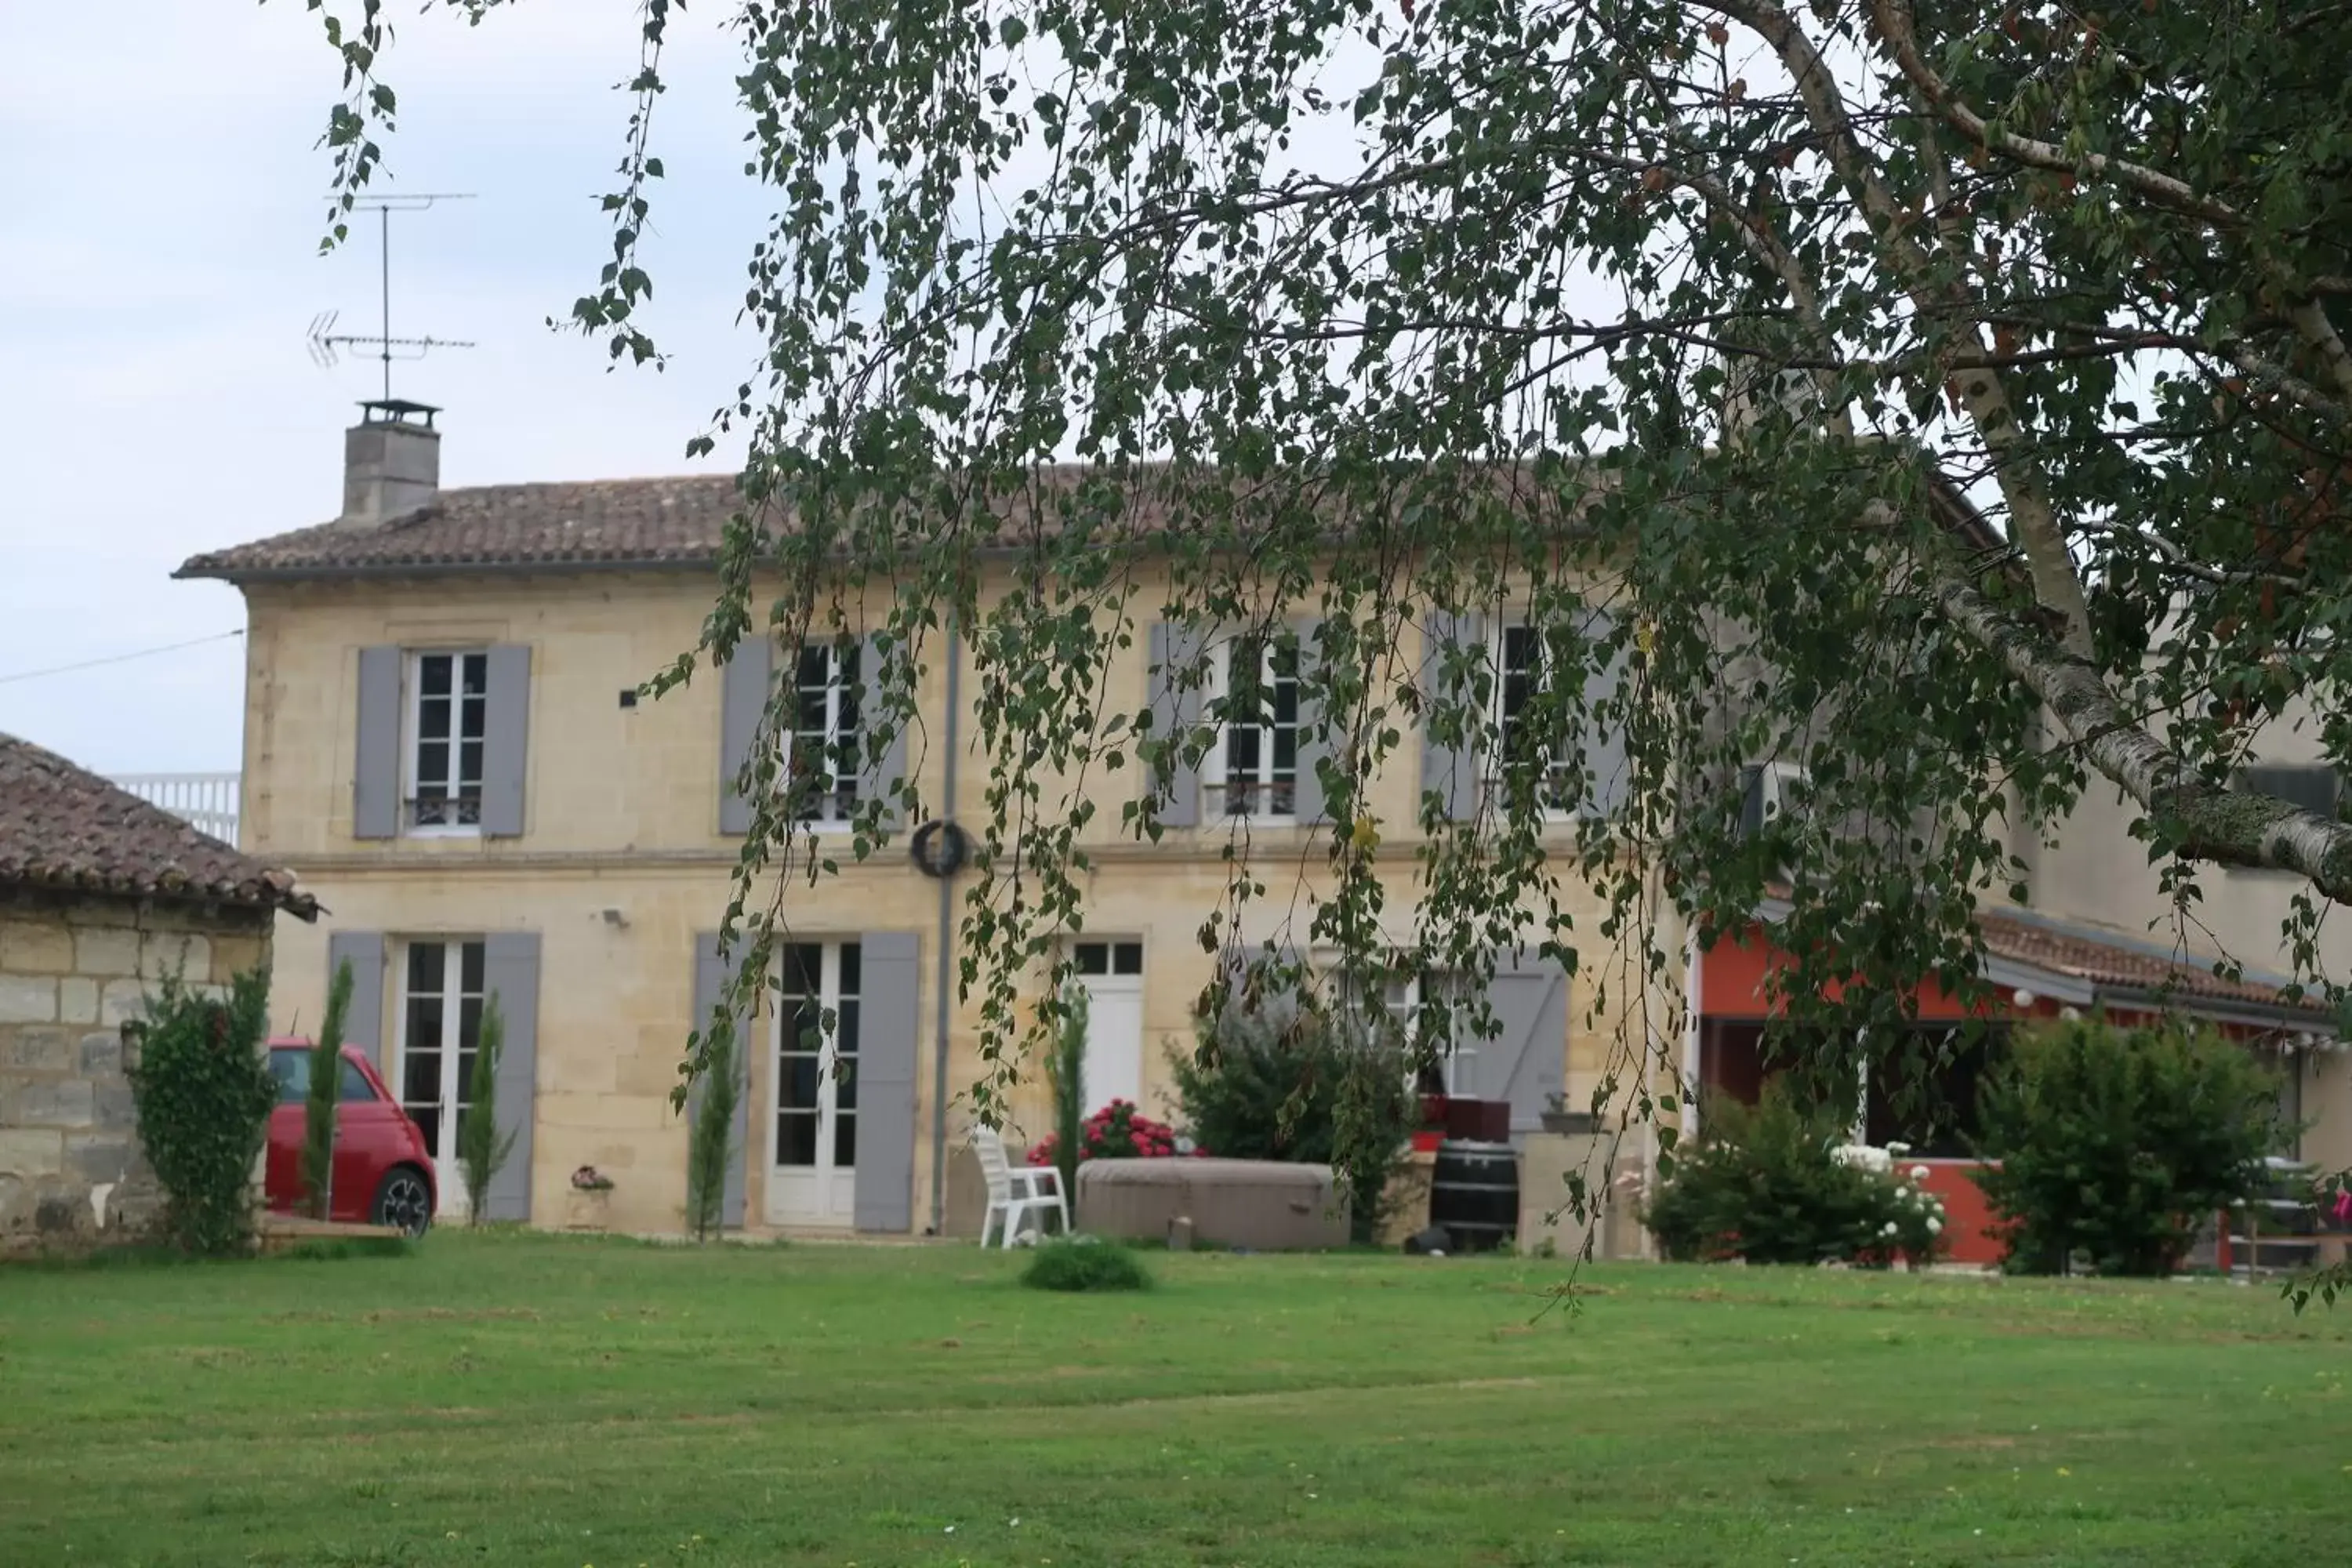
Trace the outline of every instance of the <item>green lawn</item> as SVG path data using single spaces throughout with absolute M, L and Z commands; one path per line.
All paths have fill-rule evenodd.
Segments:
M 1563 1266 L 1535 1261 L 1161 1256 L 1155 1293 L 1115 1298 L 1042 1296 L 1013 1283 L 1020 1259 L 961 1248 L 656 1248 L 627 1244 L 446 1234 L 406 1258 L 96 1269 L 0 1268 L 0 1564 L 856 1564 L 1901 1563 L 2333 1564 L 2352 1561 L 2352 1310 L 2294 1318 L 2269 1289 L 1952 1281 L 1813 1272 L 1642 1268 L 1589 1270 L 1580 1312 L 1543 1311 Z

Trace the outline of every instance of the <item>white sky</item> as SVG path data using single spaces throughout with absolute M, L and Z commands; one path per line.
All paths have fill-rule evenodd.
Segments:
M 379 310 L 374 219 L 362 214 L 351 247 L 320 257 L 329 162 L 314 143 L 340 88 L 338 62 L 302 1 L 110 0 L 46 5 L 0 3 L 0 731 L 26 737 L 105 773 L 228 771 L 240 766 L 244 679 L 241 595 L 226 584 L 171 580 L 190 554 L 329 520 L 340 507 L 342 431 L 381 384 L 378 363 L 350 350 L 332 371 L 312 365 L 303 342 L 313 316 L 335 309 L 341 331 L 373 332 Z M 742 172 L 744 123 L 733 95 L 740 49 L 719 5 L 675 16 L 654 140 L 665 164 L 644 257 L 656 292 L 644 321 L 671 358 L 669 370 L 610 369 L 602 344 L 545 328 L 594 282 L 611 232 L 598 204 L 621 157 L 628 100 L 613 88 L 637 69 L 637 0 L 515 0 L 475 29 L 437 7 L 388 6 L 399 34 L 385 63 L 402 108 L 383 191 L 475 193 L 477 199 L 393 219 L 393 331 L 477 342 L 394 368 L 394 394 L 442 406 L 444 485 L 643 476 L 688 471 L 684 445 L 759 361 L 755 335 L 736 325 L 749 254 L 772 205 Z M 1343 119 L 1324 133 L 1301 126 L 1296 159 L 1353 150 Z M 183 651 L 62 674 L 37 671 L 211 637 Z M 1331 69 L 1339 95 L 1378 62 L 1359 42 Z M 698 466 L 732 472 L 740 442 Z M 1614 312 L 1613 292 L 1596 289 L 1589 313 Z
M 243 644 L 236 639 L 76 674 L 13 676 L 241 628 L 244 605 L 232 587 L 169 578 L 190 553 L 327 520 L 340 503 L 341 432 L 379 384 L 374 361 L 314 368 L 302 341 L 314 313 L 339 308 L 341 331 L 376 330 L 375 244 L 320 258 L 327 163 L 313 142 L 338 87 L 337 64 L 300 0 L 197 5 L 186 0 L 110 0 L 107 5 L 0 5 L 0 726 L 107 773 L 236 769 L 241 755 Z M 756 344 L 733 325 L 746 258 L 767 207 L 746 179 L 731 89 L 735 42 L 699 13 L 677 28 L 656 135 L 669 176 L 656 192 L 651 330 L 675 359 L 669 372 L 605 371 L 602 348 L 543 327 L 591 283 L 608 247 L 596 203 L 619 159 L 626 101 L 610 87 L 635 71 L 636 6 L 629 0 L 531 0 L 469 32 L 457 18 L 393 6 L 400 35 L 389 64 L 404 112 L 391 152 L 394 190 L 478 192 L 478 200 L 394 220 L 394 330 L 479 342 L 395 370 L 395 394 L 443 405 L 445 484 L 684 472 L 683 447 L 752 362 Z

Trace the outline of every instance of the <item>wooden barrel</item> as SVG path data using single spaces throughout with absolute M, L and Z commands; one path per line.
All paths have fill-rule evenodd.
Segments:
M 1509 1143 L 1449 1139 L 1439 1145 L 1433 1173 L 1430 1205 L 1430 1224 L 1446 1229 L 1457 1252 L 1492 1250 L 1514 1237 L 1518 1213 L 1518 1175 L 1516 1152 Z

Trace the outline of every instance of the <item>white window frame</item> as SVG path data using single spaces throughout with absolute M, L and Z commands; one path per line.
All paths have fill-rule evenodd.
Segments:
M 403 720 L 401 826 L 404 837 L 478 837 L 482 835 L 481 816 L 486 792 L 489 742 L 488 648 L 478 647 L 406 649 L 404 664 L 405 693 Z M 449 751 L 446 773 L 436 783 L 448 789 L 462 784 L 463 716 L 467 697 L 463 686 L 465 659 L 482 659 L 483 687 L 479 699 L 483 713 L 482 775 L 475 780 L 472 822 L 419 822 L 419 795 L 425 781 L 420 773 L 425 696 L 423 677 L 427 659 L 450 659 L 449 727 L 445 742 Z
M 821 1038 L 814 1053 L 817 1065 L 817 1105 L 804 1109 L 785 1107 L 784 1034 L 789 1015 L 786 1004 L 805 994 L 788 990 L 782 952 L 771 973 L 774 1000 L 766 1033 L 769 1043 L 766 1104 L 767 1193 L 764 1205 L 772 1224 L 848 1225 L 854 1220 L 857 1145 L 864 1130 L 856 1073 L 865 1047 L 865 973 L 863 939 L 857 937 L 801 936 L 793 943 L 819 949 L 814 1000 L 819 1011 Z M 782 1121 L 788 1109 L 814 1121 L 814 1161 L 806 1165 L 783 1163 Z M 843 1066 L 841 1045 L 843 1005 L 847 1000 L 859 1005 L 857 1049 L 849 1053 L 848 1077 L 853 1102 L 845 1110 L 840 1103 Z M 849 947 L 860 950 L 859 982 L 856 991 L 846 991 L 843 981 L 844 953 Z M 852 1159 L 845 1164 L 835 1161 L 842 1116 L 851 1118 Z
M 1401 972 L 1390 974 L 1382 985 L 1381 1006 L 1402 1027 L 1409 1046 L 1419 1039 L 1424 974 Z M 1476 1037 L 1457 1030 L 1434 1061 L 1448 1097 L 1461 1092 L 1469 1068 L 1474 1066 L 1478 1053 Z M 1417 1092 L 1420 1085 L 1417 1077 L 1408 1077 L 1408 1089 Z
M 1509 716 L 1506 707 L 1509 671 L 1507 658 L 1509 636 L 1519 630 L 1534 634 L 1538 663 L 1531 679 L 1530 698 L 1548 690 L 1554 677 L 1545 624 L 1524 614 L 1500 618 L 1487 647 L 1491 660 L 1489 711 L 1494 741 L 1486 754 L 1486 775 L 1489 785 L 1501 785 L 1509 748 Z M 1574 738 L 1563 735 L 1547 762 L 1541 812 L 1545 822 L 1576 821 L 1583 815 L 1579 805 L 1558 805 L 1555 771 L 1569 764 L 1568 749 Z
M 792 723 L 779 734 L 780 762 L 776 788 L 785 794 L 793 787 L 793 751 L 800 739 L 801 660 L 804 654 L 820 653 L 826 658 L 825 727 L 822 746 L 825 787 L 812 799 L 814 815 L 797 818 L 799 827 L 819 833 L 847 832 L 864 795 L 857 773 L 844 774 L 831 770 L 845 748 L 862 747 L 864 717 L 861 711 L 855 731 L 844 731 L 843 710 L 855 681 L 863 681 L 866 673 L 861 667 L 853 677 L 845 670 L 845 657 L 858 659 L 862 667 L 863 645 L 806 644 L 788 650 Z M 853 796 L 845 807 L 838 795 L 845 783 Z
M 429 1148 L 436 1164 L 443 1213 L 462 1205 L 464 1195 L 457 1158 L 457 1117 L 463 1113 L 467 1089 L 463 1042 L 464 965 L 464 948 L 485 944 L 481 936 L 435 934 L 399 939 L 397 946 L 394 1058 L 387 1087 L 405 1115 L 410 1101 L 407 1090 L 411 999 L 410 958 L 416 947 L 438 947 L 443 950 L 442 1007 L 436 1131 L 446 1149 Z M 487 957 L 485 953 L 482 990 L 478 994 L 487 1010 L 488 995 Z
M 1299 782 L 1299 752 L 1303 738 L 1297 718 L 1300 699 L 1299 661 L 1293 647 L 1290 680 L 1294 694 L 1293 718 L 1289 729 L 1294 742 L 1287 806 L 1278 810 L 1270 804 L 1286 782 L 1275 776 L 1275 742 L 1283 727 L 1278 724 L 1234 725 L 1228 714 L 1218 721 L 1212 748 L 1202 761 L 1201 773 L 1205 821 L 1238 821 L 1265 825 L 1289 825 L 1297 822 L 1297 803 Z M 1258 797 L 1249 811 L 1232 811 L 1225 807 L 1230 786 L 1228 753 L 1231 734 L 1240 729 L 1255 729 L 1258 737 L 1261 778 L 1245 782 Z M 1231 664 L 1235 649 L 1254 637 L 1239 635 L 1220 639 L 1212 650 L 1207 697 L 1213 703 L 1224 702 L 1234 690 Z M 1270 633 L 1259 643 L 1261 660 L 1260 689 L 1272 702 L 1284 644 Z

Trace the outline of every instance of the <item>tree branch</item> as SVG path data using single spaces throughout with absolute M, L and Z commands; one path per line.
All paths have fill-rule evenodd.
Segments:
M 2320 357 L 2339 391 L 2352 396 L 2352 352 L 2348 350 L 2316 297 L 2305 299 L 2291 312 L 2295 327 Z
M 1950 624 L 1997 657 L 2018 680 L 2039 698 L 2093 767 L 2149 812 L 2168 841 L 2186 856 L 2223 863 L 2291 870 L 2307 877 L 2317 890 L 2335 902 L 2352 905 L 2352 826 L 2269 795 L 2212 785 L 2200 779 L 2189 761 L 2149 733 L 2113 694 L 2096 667 L 2049 640 L 1983 594 L 1956 564 L 1930 563 L 1930 594 Z
M 1948 124 L 1979 147 L 2029 166 L 2108 181 L 2121 185 L 2166 208 L 2224 227 L 2238 228 L 2244 219 L 2233 207 L 2204 195 L 2179 179 L 2138 164 L 2094 153 L 2074 157 L 2057 145 L 1998 129 L 1958 99 L 1950 87 L 1928 66 L 1920 52 L 1907 0 L 1873 0 L 1871 10 L 1876 31 L 1898 67 Z
M 1754 30 L 1770 47 L 1795 81 L 1829 159 L 1850 190 L 1918 309 L 1928 313 L 1972 303 L 1953 286 L 1937 284 L 1929 256 L 1906 232 L 1906 216 L 1868 163 L 1836 82 L 1815 44 L 1787 11 L 1771 0 L 1706 0 L 1712 8 Z M 1997 461 L 1994 476 L 2009 509 L 2011 525 L 2026 559 L 2037 599 L 2059 618 L 2068 649 L 2087 661 L 2093 650 L 2087 601 L 2063 530 L 2023 438 L 2002 378 L 1990 368 L 1975 368 L 1955 377 L 1950 388 Z M 1973 321 L 1969 335 L 1980 353 L 1987 349 Z

